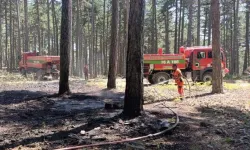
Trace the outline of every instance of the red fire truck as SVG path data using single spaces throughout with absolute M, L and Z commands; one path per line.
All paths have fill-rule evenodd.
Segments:
M 193 81 L 207 82 L 212 80 L 212 47 L 210 46 L 205 47 L 203 46 L 198 46 L 194 47 L 180 47 L 179 50 L 179 54 L 163 54 L 162 49 L 161 47 L 158 51 L 158 54 L 144 54 L 144 77 L 148 79 L 148 81 L 152 84 L 158 83 L 164 81 L 168 81 L 172 76 L 171 77 L 172 68 L 172 64 L 177 64 L 178 68 L 182 71 L 184 75 L 191 74 L 191 77 Z M 226 67 L 226 57 L 225 57 L 223 49 L 221 49 L 221 59 L 222 71 L 223 77 L 227 72 L 228 74 L 228 70 Z
M 59 75 L 60 56 L 38 56 L 36 52 L 24 52 L 21 57 L 20 60 L 19 65 L 19 69 L 21 73 L 22 74 L 31 73 L 35 73 L 35 77 L 38 79 L 41 79 L 46 76 L 52 76 L 53 79 L 58 79 Z

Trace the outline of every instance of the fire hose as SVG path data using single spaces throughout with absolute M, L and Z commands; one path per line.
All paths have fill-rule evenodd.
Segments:
M 174 124 L 170 127 L 162 131 L 152 134 L 150 134 L 143 136 L 132 138 L 124 139 L 115 141 L 105 142 L 93 144 L 85 145 L 75 146 L 63 148 L 55 149 L 58 150 L 72 150 L 85 148 L 101 146 L 107 145 L 111 145 L 124 143 L 129 142 L 140 140 L 141 140 L 154 137 L 161 135 L 169 131 L 174 129 L 179 123 L 179 117 L 177 113 L 175 112 L 170 108 L 165 105 L 166 104 L 161 103 L 161 105 L 168 109 L 175 115 L 176 119 Z

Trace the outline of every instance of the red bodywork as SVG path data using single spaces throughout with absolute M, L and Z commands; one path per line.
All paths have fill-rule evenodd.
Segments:
M 54 70 L 58 70 L 57 73 L 59 70 L 60 60 L 60 56 L 37 56 L 37 53 L 35 52 L 26 52 L 22 54 L 22 57 L 19 63 L 19 68 L 22 73 L 27 72 L 36 72 L 40 71 L 41 76 L 43 76 L 47 74 L 51 74 L 56 73 L 51 71 Z
M 194 76 L 200 76 L 201 79 L 205 73 L 213 71 L 212 70 L 212 47 L 210 46 L 198 46 L 194 47 L 180 47 L 179 52 L 179 54 L 163 54 L 162 49 L 161 47 L 158 51 L 158 54 L 144 54 L 144 77 L 148 77 L 152 76 L 157 73 L 162 72 L 166 73 L 170 75 L 172 70 L 172 64 L 177 64 L 178 68 L 182 70 L 184 73 L 187 72 L 192 72 L 193 77 Z M 221 62 L 222 68 L 224 72 L 222 73 L 228 73 L 228 69 L 226 67 L 226 58 L 224 54 L 223 49 L 221 49 Z

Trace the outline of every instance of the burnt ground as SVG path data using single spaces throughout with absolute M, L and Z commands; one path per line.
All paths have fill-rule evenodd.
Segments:
M 124 94 L 124 80 L 118 78 L 118 89 L 109 91 L 105 89 L 106 83 L 105 79 L 90 80 L 89 83 L 79 79 L 72 79 L 70 83 L 70 87 L 73 94 L 69 96 L 59 97 L 54 97 L 53 94 L 58 92 L 58 81 L 45 81 L 41 82 L 31 81 L 14 81 L 10 82 L 6 80 L 1 82 L 0 93 L 0 149 L 53 149 L 76 145 L 82 145 L 101 142 L 118 140 L 151 134 L 162 130 L 160 124 L 165 121 L 171 126 L 175 121 L 175 117 L 168 109 L 159 107 L 159 104 L 163 103 L 174 110 L 180 116 L 180 122 L 174 130 L 158 137 L 128 143 L 96 147 L 95 149 L 184 149 L 196 150 L 203 149 L 239 149 L 246 150 L 250 148 L 250 85 L 244 81 L 232 81 L 236 83 L 225 83 L 225 94 L 210 94 L 211 89 L 211 85 L 192 85 L 189 93 L 186 85 L 186 94 L 188 98 L 182 101 L 176 98 L 176 87 L 173 85 L 145 86 L 145 103 L 144 107 L 145 111 L 142 116 L 134 119 L 124 118 L 118 115 L 123 111 L 119 109 L 108 110 L 104 109 L 105 102 L 111 100 L 122 102 Z

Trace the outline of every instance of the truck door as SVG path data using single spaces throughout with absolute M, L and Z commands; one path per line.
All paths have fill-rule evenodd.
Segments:
M 192 69 L 195 70 L 202 70 L 207 67 L 207 52 L 204 50 L 195 50 L 193 53 L 193 58 Z

